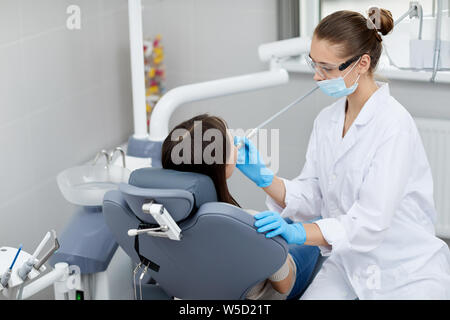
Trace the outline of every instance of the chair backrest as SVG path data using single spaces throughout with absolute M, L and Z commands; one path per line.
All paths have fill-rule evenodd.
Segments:
M 253 225 L 255 219 L 244 210 L 226 203 L 217 202 L 214 185 L 209 177 L 195 173 L 188 173 L 162 169 L 147 168 L 134 171 L 130 177 L 129 185 L 121 185 L 119 190 L 107 192 L 103 204 L 103 212 L 107 224 L 115 236 L 118 243 L 137 264 L 140 260 L 136 250 L 136 238 L 127 235 L 127 230 L 137 228 L 141 222 L 153 223 L 142 213 L 141 204 L 151 200 L 163 204 L 182 230 L 182 239 L 178 241 L 143 234 L 138 235 L 140 255 L 151 261 L 151 266 L 148 270 L 152 277 L 168 295 L 183 299 L 244 299 L 247 291 L 258 282 L 262 281 L 278 270 L 286 260 L 288 249 L 286 242 L 279 237 L 268 239 L 262 234 L 257 233 Z

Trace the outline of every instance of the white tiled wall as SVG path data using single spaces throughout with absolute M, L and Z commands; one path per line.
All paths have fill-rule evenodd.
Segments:
M 132 99 L 131 95 L 127 0 L 0 0 L 0 191 L 0 246 L 18 247 L 21 242 L 27 252 L 32 252 L 48 230 L 52 228 L 60 234 L 73 211 L 74 207 L 65 201 L 59 191 L 56 182 L 56 175 L 66 168 L 81 164 L 94 157 L 99 150 L 116 146 L 126 141 L 132 132 Z M 81 8 L 81 30 L 70 30 L 66 27 L 67 7 L 74 4 Z

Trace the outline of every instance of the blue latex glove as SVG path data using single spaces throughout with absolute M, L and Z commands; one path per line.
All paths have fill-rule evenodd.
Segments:
M 271 185 L 274 175 L 272 171 L 266 167 L 261 158 L 260 154 L 254 144 L 248 139 L 245 137 L 234 136 L 234 144 L 237 145 L 241 140 L 245 144 L 238 150 L 236 167 L 246 176 L 255 183 L 258 187 L 266 187 Z
M 305 243 L 306 239 L 306 232 L 302 224 L 303 223 L 294 223 L 288 224 L 277 212 L 269 211 L 265 211 L 253 216 L 257 221 L 253 224 L 258 227 L 257 231 L 263 233 L 261 232 L 272 231 L 266 234 L 266 238 L 271 238 L 280 235 L 286 240 L 288 244 L 297 244 L 301 245 Z

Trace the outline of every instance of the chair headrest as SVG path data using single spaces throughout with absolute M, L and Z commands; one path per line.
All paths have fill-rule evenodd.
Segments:
M 129 185 L 121 185 L 120 189 L 133 212 L 144 221 L 151 223 L 156 223 L 151 216 L 142 213 L 142 204 L 151 200 L 161 204 L 167 209 L 175 221 L 181 221 L 194 211 L 201 207 L 204 203 L 217 201 L 217 196 L 214 184 L 210 177 L 202 174 L 190 172 L 184 172 L 167 169 L 157 168 L 141 168 L 132 172 L 129 179 Z

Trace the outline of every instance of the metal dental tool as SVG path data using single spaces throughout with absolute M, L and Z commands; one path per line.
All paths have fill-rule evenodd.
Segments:
M 12 273 L 12 269 L 16 261 L 19 254 L 22 249 L 22 245 L 21 244 L 9 268 L 5 271 L 1 277 L 0 281 L 0 285 L 5 288 L 8 287 L 8 282 L 10 278 Z
M 320 87 L 317 86 L 313 88 L 308 92 L 302 96 L 298 98 L 288 105 L 260 124 L 255 128 L 251 130 L 248 134 L 246 134 L 247 139 L 251 138 L 256 134 L 258 130 L 265 126 L 280 115 L 287 111 L 289 109 L 293 106 L 300 102 L 310 95 L 316 90 Z M 240 141 L 237 145 L 238 150 L 239 149 L 243 146 L 244 142 Z
M 31 257 L 29 257 L 27 261 L 25 261 L 18 271 L 18 275 L 24 282 L 25 280 L 35 264 L 39 261 L 37 258 L 44 246 L 50 238 L 51 234 L 49 230 L 46 234 L 34 252 Z

